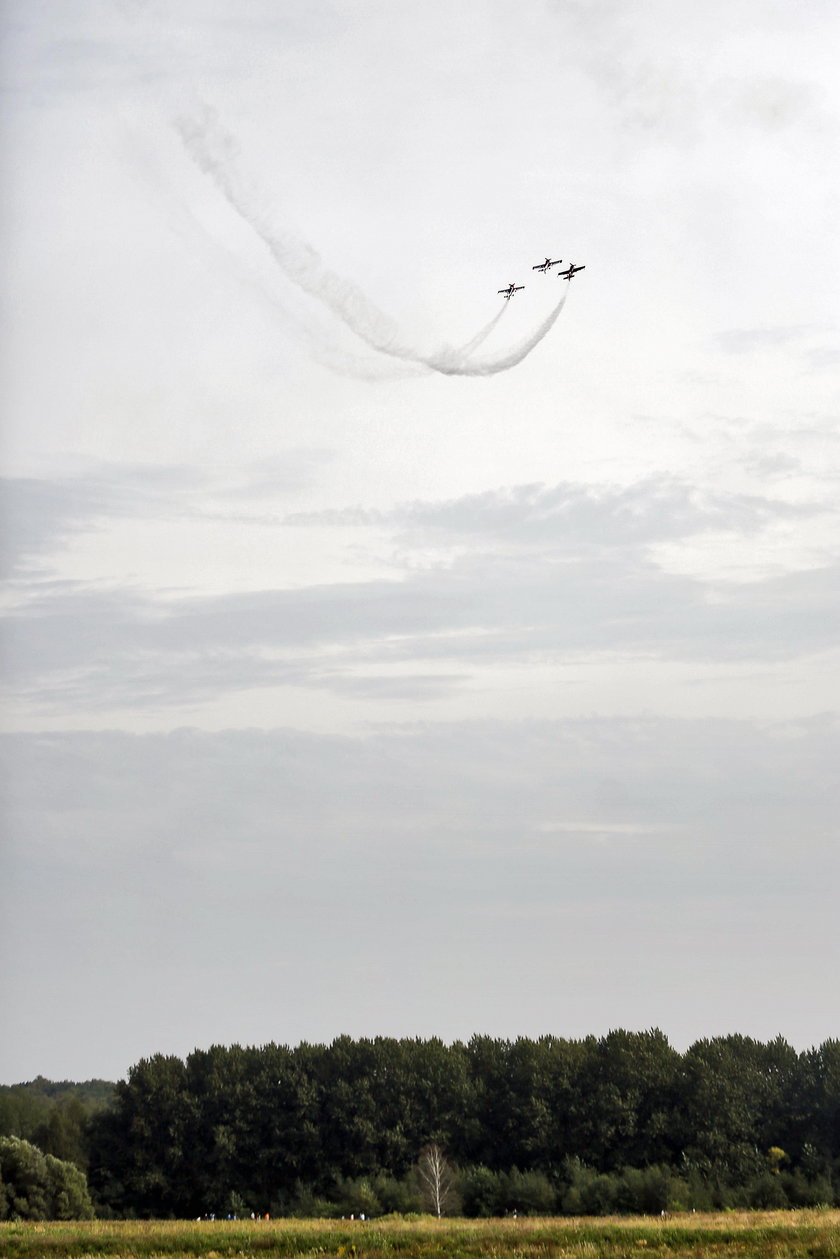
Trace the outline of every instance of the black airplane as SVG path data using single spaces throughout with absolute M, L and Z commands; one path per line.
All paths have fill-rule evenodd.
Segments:
M 575 266 L 574 264 L 570 264 L 566 270 L 559 272 L 557 275 L 570 281 L 576 273 L 585 268 L 585 264 Z
M 554 265 L 559 265 L 563 259 L 551 260 L 548 256 L 543 263 L 534 265 L 531 269 L 547 274 Z
M 517 287 L 512 281 L 507 288 L 502 290 L 497 290 L 506 300 L 510 300 L 514 293 L 521 290 L 526 286 L 522 285 Z

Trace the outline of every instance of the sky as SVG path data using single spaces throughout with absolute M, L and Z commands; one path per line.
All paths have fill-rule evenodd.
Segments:
M 807 1048 L 840 1033 L 838 888 L 840 605 L 838 365 L 840 14 L 830 1 L 466 0 L 6 0 L 0 15 L 0 270 L 2 274 L 2 854 L 0 858 L 0 1080 L 122 1078 L 139 1058 L 220 1044 L 327 1042 L 338 1036 L 570 1036 L 661 1027 L 677 1048 L 732 1031 Z M 572 282 L 532 269 L 546 257 L 585 265 Z

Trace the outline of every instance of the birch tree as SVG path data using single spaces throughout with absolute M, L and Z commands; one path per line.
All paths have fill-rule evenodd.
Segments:
M 449 1163 L 439 1145 L 431 1143 L 422 1151 L 417 1168 L 422 1194 L 432 1213 L 440 1218 L 453 1203 L 456 1197 L 456 1174 L 454 1169 Z

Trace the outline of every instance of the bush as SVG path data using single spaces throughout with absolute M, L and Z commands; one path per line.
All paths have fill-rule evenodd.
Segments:
M 830 1180 L 824 1176 L 819 1176 L 812 1180 L 807 1178 L 799 1168 L 790 1173 L 782 1173 L 782 1179 L 790 1205 L 794 1207 L 813 1207 L 823 1205 L 831 1205 L 834 1201 Z
M 333 1198 L 338 1214 L 349 1216 L 353 1215 L 357 1218 L 363 1214 L 367 1219 L 382 1214 L 383 1207 L 375 1188 L 368 1177 L 348 1178 L 339 1178 Z
M 788 1207 L 789 1203 L 781 1176 L 769 1171 L 751 1181 L 747 1189 L 748 1206 L 763 1209 L 780 1209 Z
M 544 1173 L 536 1171 L 521 1172 L 515 1167 L 507 1176 L 503 1177 L 505 1198 L 504 1205 L 505 1212 L 509 1213 L 515 1210 L 520 1214 L 541 1216 L 554 1214 L 557 1209 L 557 1194 L 553 1185 Z
M 489 1218 L 500 1216 L 504 1210 L 503 1202 L 505 1194 L 502 1175 L 483 1165 L 477 1165 L 463 1173 L 461 1181 L 461 1193 L 464 1214 L 470 1217 Z
M 615 1191 L 615 1209 L 621 1213 L 636 1214 L 658 1214 L 673 1207 L 680 1196 L 679 1191 L 682 1187 L 672 1176 L 668 1168 L 657 1166 L 644 1168 L 624 1168 L 618 1176 Z
M 422 1197 L 407 1179 L 400 1180 L 381 1172 L 373 1178 L 372 1185 L 383 1214 L 397 1214 L 404 1215 L 422 1212 L 424 1207 Z
M 616 1209 L 616 1193 L 617 1177 L 604 1174 L 599 1174 L 576 1158 L 567 1160 L 566 1173 L 569 1183 L 561 1198 L 562 1213 L 573 1215 L 603 1215 L 612 1214 Z
M 55 1220 L 92 1219 L 94 1214 L 85 1176 L 74 1164 L 44 1154 L 34 1145 L 15 1137 L 3 1137 L 0 1141 L 0 1219 L 23 1220 Z

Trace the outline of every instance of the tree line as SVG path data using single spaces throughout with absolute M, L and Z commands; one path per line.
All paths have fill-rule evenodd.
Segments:
M 91 1111 L 86 1124 L 84 1157 L 94 1202 L 100 1214 L 189 1218 L 209 1213 L 346 1214 L 428 1209 L 420 1158 L 432 1148 L 444 1157 L 450 1186 L 445 1209 L 473 1215 L 562 1212 L 579 1214 L 745 1205 L 777 1206 L 840 1202 L 840 1040 L 800 1053 L 780 1037 L 766 1044 L 738 1035 L 700 1040 L 680 1054 L 659 1030 L 636 1033 L 616 1030 L 603 1037 L 504 1040 L 483 1036 L 447 1045 L 439 1039 L 339 1038 L 328 1045 L 215 1046 L 181 1058 L 163 1055 L 142 1059 L 116 1087 L 111 1107 Z
M 834 1201 L 840 1162 L 840 1041 L 800 1054 L 780 1037 L 766 1044 L 739 1035 L 702 1040 L 680 1055 L 659 1030 L 569 1040 L 552 1037 L 511 1041 L 482 1036 L 448 1045 L 438 1039 L 337 1039 L 329 1045 L 219 1047 L 195 1051 L 185 1059 L 160 1055 L 140 1061 L 116 1088 L 116 1106 L 98 1116 L 91 1135 L 91 1185 L 104 1209 L 148 1215 L 194 1215 L 239 1205 L 273 1213 L 349 1206 L 354 1194 L 369 1210 L 402 1209 L 413 1200 L 412 1175 L 422 1150 L 433 1142 L 460 1171 L 462 1209 L 477 1214 L 512 1209 L 602 1210 L 633 1197 L 654 1197 L 653 1180 L 686 1198 L 686 1205 L 720 1205 L 745 1192 L 779 1200 L 796 1195 Z M 628 1189 L 630 1170 L 648 1181 Z

